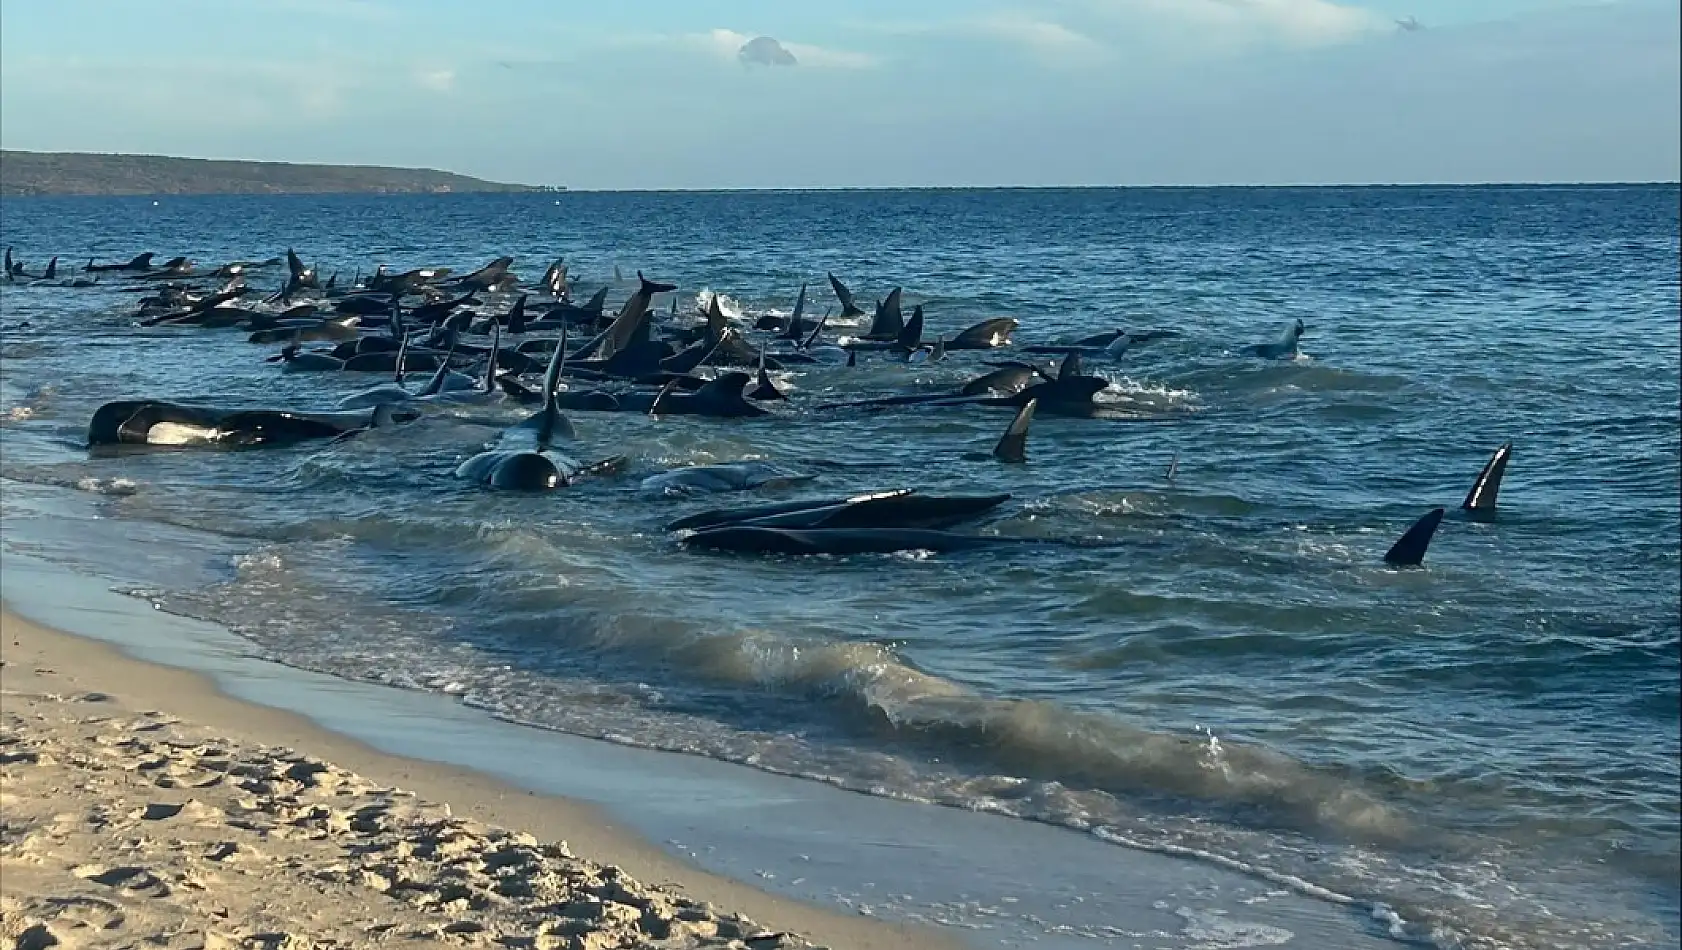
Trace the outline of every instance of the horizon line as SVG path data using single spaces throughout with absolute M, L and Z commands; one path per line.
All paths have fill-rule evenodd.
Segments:
M 337 196 L 397 197 L 421 195 L 432 197 L 499 197 L 539 195 L 555 198 L 570 194 L 703 194 L 958 191 L 1260 190 L 1548 188 L 1600 188 L 1682 186 L 1682 179 L 1545 181 L 1507 180 L 1469 181 L 1253 183 L 1153 184 L 849 185 L 673 187 L 613 187 L 597 188 L 481 181 L 531 190 L 525 191 L 376 192 L 209 192 L 0 194 L 0 200 L 55 198 L 318 197 Z

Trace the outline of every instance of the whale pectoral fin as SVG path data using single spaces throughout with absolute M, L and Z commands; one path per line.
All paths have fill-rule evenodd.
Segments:
M 993 454 L 1001 461 L 1008 463 L 1023 463 L 1027 461 L 1025 449 L 1029 428 L 1037 406 L 1037 399 L 1030 399 L 1018 412 L 995 448 Z
M 1415 522 L 1389 550 L 1384 557 L 1385 562 L 1393 566 L 1419 566 L 1422 562 L 1429 546 L 1445 514 L 1445 508 L 1438 507 L 1431 510 Z
M 648 412 L 649 416 L 655 416 L 660 414 L 662 402 L 672 391 L 678 383 L 679 379 L 672 379 L 665 384 L 659 391 L 650 405 Z
M 1463 510 L 1492 513 L 1497 505 L 1498 496 L 1512 450 L 1512 443 L 1509 441 L 1498 447 L 1480 472 L 1462 505 Z

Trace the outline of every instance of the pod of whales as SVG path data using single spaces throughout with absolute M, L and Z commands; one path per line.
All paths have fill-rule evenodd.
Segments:
M 1179 334 L 1167 329 L 1115 329 L 1059 343 L 1033 343 L 1019 349 L 1063 357 L 1055 369 L 1017 360 L 977 360 L 968 354 L 1014 346 L 1015 317 L 991 317 L 954 330 L 929 303 L 890 286 L 872 309 L 833 273 L 800 284 L 787 316 L 738 317 L 727 314 L 715 292 L 691 315 L 681 315 L 674 296 L 669 314 L 654 299 L 678 286 L 637 273 L 629 294 L 615 311 L 608 298 L 628 281 L 617 276 L 593 285 L 558 258 L 526 286 L 515 271 L 515 258 L 501 255 L 474 269 L 379 267 L 341 284 L 289 248 L 283 256 L 200 267 L 185 255 L 156 264 L 153 251 L 112 263 L 89 260 L 82 269 L 141 295 L 135 322 L 156 331 L 237 329 L 254 346 L 279 346 L 265 358 L 285 372 L 387 373 L 390 381 L 340 399 L 336 409 L 261 408 L 255 410 L 151 399 L 109 401 L 96 411 L 88 427 L 88 445 L 277 446 L 332 439 L 420 418 L 423 410 L 455 405 L 534 405 L 537 410 L 455 468 L 463 481 L 498 489 L 548 490 L 623 467 L 617 455 L 591 465 L 556 447 L 577 434 L 568 412 L 637 412 L 672 417 L 770 422 L 815 411 L 1010 408 L 1014 415 L 989 454 L 978 451 L 958 457 L 1022 465 L 1029 459 L 1026 440 L 1034 417 L 1150 418 L 1118 409 L 1104 396 L 1110 382 L 1084 362 L 1100 365 L 1136 353 L 1141 343 Z M 1008 495 L 947 495 L 912 489 L 706 511 L 671 520 L 685 547 L 766 554 L 867 554 L 921 548 L 939 553 L 1040 541 L 951 531 L 997 510 Z M 959 364 L 980 367 L 964 384 L 825 403 L 803 397 L 787 376 L 810 366 Z M 814 477 L 758 460 L 693 466 L 644 477 L 645 495 L 680 495 L 799 488 Z M 1506 442 L 1486 462 L 1459 508 L 1466 520 L 1491 521 L 1512 451 Z M 1444 508 L 1432 508 L 1384 553 L 1391 567 L 1419 567 L 1444 520 Z M 72 288 L 97 284 L 99 277 L 60 279 L 58 256 L 35 272 L 6 248 L 2 278 L 10 285 Z M 1299 356 L 1304 323 L 1287 326 L 1279 340 L 1240 348 L 1242 355 L 1284 361 Z M 814 290 L 827 282 L 834 305 L 812 320 Z M 856 337 L 838 336 L 831 317 L 860 328 Z M 431 375 L 423 388 L 410 389 L 408 374 Z M 269 272 L 272 290 L 259 293 L 251 284 Z M 490 346 L 463 343 L 463 335 L 490 336 Z M 588 340 L 569 348 L 569 329 Z M 1167 472 L 1173 484 L 1180 455 Z

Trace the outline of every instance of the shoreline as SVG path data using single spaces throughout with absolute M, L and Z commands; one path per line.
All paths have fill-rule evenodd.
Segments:
M 7 810 L 14 826 L 19 812 L 30 811 L 16 788 L 59 788 L 49 810 L 93 806 L 93 783 L 74 777 L 80 770 L 52 759 L 78 760 L 66 735 L 75 725 L 131 717 L 155 719 L 167 745 L 184 729 L 196 744 L 230 745 L 250 756 L 254 750 L 301 749 L 310 757 L 306 769 L 330 769 L 340 784 L 368 783 L 375 792 L 407 791 L 420 801 L 477 824 L 557 843 L 591 864 L 624 868 L 631 892 L 664 890 L 692 901 L 711 915 L 716 905 L 720 923 L 697 921 L 697 932 L 712 926 L 720 944 L 764 932 L 798 935 L 815 944 L 888 950 L 953 946 L 940 935 L 921 928 L 843 915 L 764 892 L 679 862 L 585 803 L 515 788 L 469 770 L 386 754 L 323 728 L 293 713 L 257 705 L 226 695 L 204 675 L 125 656 L 111 646 L 25 619 L 7 603 L 0 605 L 5 657 L 1 670 L 7 718 Z M 0 916 L 8 937 L 47 923 L 40 909 L 66 897 L 33 892 L 75 882 L 49 872 L 27 873 L 27 830 L 22 847 L 9 839 L 2 854 L 8 883 Z M 336 897 L 345 910 L 363 914 L 410 910 L 395 903 L 383 909 L 375 891 Z M 210 904 L 240 897 L 210 886 L 188 903 L 187 916 L 209 913 Z M 471 916 L 447 914 L 436 922 L 458 934 L 479 933 Z M 215 831 L 235 847 L 266 851 L 269 845 L 242 841 L 239 831 L 222 825 Z M 113 886 L 125 906 L 146 888 L 126 880 Z M 81 854 L 92 864 L 133 862 L 133 849 L 119 862 L 116 854 Z M 325 869 L 305 864 L 290 875 L 301 880 Z M 24 779 L 23 768 L 53 769 L 53 775 Z M 617 946 L 622 933 L 580 946 Z M 51 747 L 55 752 L 12 752 L 18 745 Z M 800 946 L 785 939 L 753 941 L 762 946 Z M 144 753 L 136 752 L 123 766 L 131 771 Z M 161 792 L 160 798 L 197 800 L 177 793 Z M 77 720 L 78 713 L 95 713 L 93 720 Z M 266 887 L 300 883 L 268 881 Z M 634 930 L 632 939 L 653 939 Z M 262 808 L 276 805 L 261 795 Z M 29 911 L 30 898 L 44 899 Z M 253 841 L 269 837 L 250 832 Z
M 614 743 L 502 720 L 449 694 L 345 679 L 263 658 L 250 642 L 218 624 L 162 611 L 145 590 L 209 581 L 196 575 L 235 553 L 198 532 L 164 529 L 137 545 L 123 520 L 99 516 L 96 500 L 79 491 L 8 481 L 4 605 L 23 618 L 166 670 L 189 670 L 230 702 L 278 711 L 346 752 L 325 757 L 339 765 L 357 767 L 356 755 L 385 756 L 404 775 L 431 768 L 483 782 L 505 797 L 546 797 L 590 810 L 642 848 L 649 859 L 747 890 L 720 903 L 770 926 L 784 919 L 752 902 L 760 897 L 857 923 L 895 922 L 915 935 L 910 946 L 1071 950 L 1117 945 L 1156 950 L 1204 948 L 1213 937 L 1254 946 L 1290 944 L 1372 950 L 1396 946 L 1386 923 L 1372 919 L 1363 906 L 1319 899 L 1261 878 L 1190 857 L 1128 847 L 1071 829 L 978 811 L 866 794 L 714 759 Z M 616 854 L 608 852 L 644 881 L 665 881 Z

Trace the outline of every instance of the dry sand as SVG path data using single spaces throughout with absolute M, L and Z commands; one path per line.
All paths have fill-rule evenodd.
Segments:
M 812 945 L 890 949 L 951 946 L 943 935 L 835 914 L 755 890 L 684 865 L 576 803 L 524 792 L 471 772 L 387 756 L 289 714 L 230 700 L 199 676 L 130 659 L 102 645 L 38 626 L 4 612 L 0 625 L 0 938 L 17 947 L 279 948 L 401 946 L 424 942 L 475 946 L 600 948 L 801 947 Z

